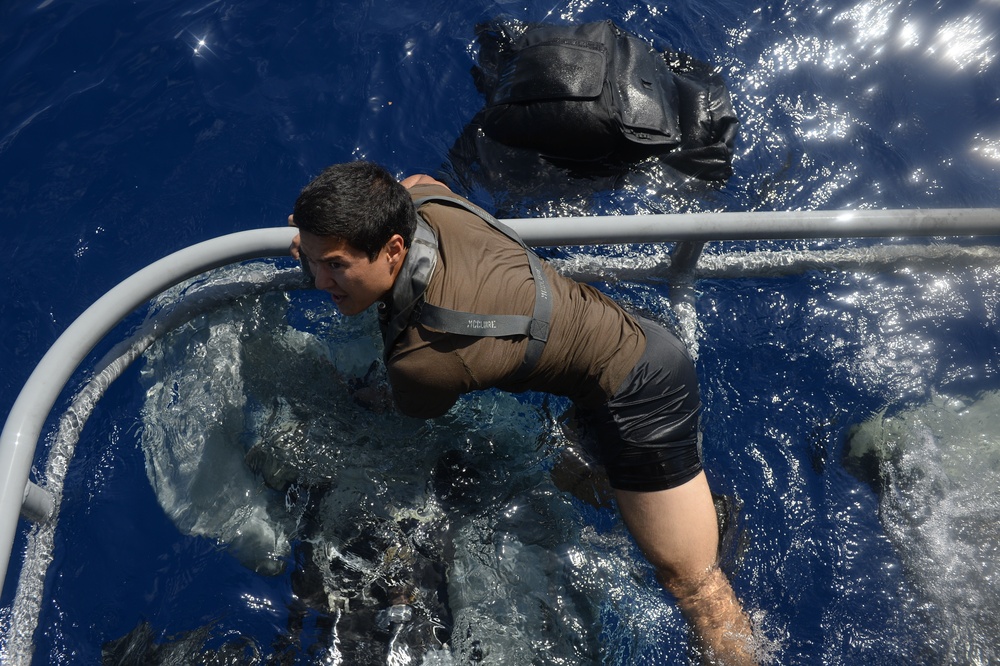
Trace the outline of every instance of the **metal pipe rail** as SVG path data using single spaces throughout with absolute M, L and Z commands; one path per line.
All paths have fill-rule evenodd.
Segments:
M 108 292 L 77 318 L 55 342 L 33 371 L 11 409 L 0 437 L 0 582 L 5 578 L 22 503 L 27 499 L 30 503 L 26 513 L 41 517 L 51 513 L 53 501 L 47 492 L 28 480 L 39 435 L 50 411 L 62 390 L 85 357 L 108 332 L 138 307 L 163 291 L 187 279 L 218 267 L 248 259 L 286 255 L 295 230 L 286 227 L 242 232 L 206 241 L 179 251 L 140 270 Z
M 187 279 L 217 267 L 249 259 L 285 255 L 295 229 L 284 227 L 247 231 L 216 238 L 179 251 L 135 273 L 95 302 L 62 334 L 36 366 L 9 413 L 0 438 L 0 582 L 5 579 L 19 514 L 42 520 L 53 511 L 53 498 L 28 479 L 40 432 L 55 401 L 83 359 L 109 331 L 134 310 L 159 293 Z M 699 213 L 676 215 L 645 215 L 505 220 L 530 245 L 540 246 L 670 242 L 698 243 L 716 240 L 738 240 L 918 236 L 1000 236 L 1000 208 L 891 211 L 821 211 L 729 213 Z M 698 251 L 692 251 L 689 263 L 693 266 Z
M 738 212 L 578 217 L 504 220 L 505 224 L 515 229 L 530 246 L 618 244 L 623 243 L 747 240 L 953 236 L 1000 236 L 1000 208 L 967 209 Z

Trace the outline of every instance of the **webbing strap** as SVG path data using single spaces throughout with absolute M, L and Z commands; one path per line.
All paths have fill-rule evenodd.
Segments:
M 519 380 L 526 378 L 537 362 L 541 355 L 548 337 L 552 311 L 552 300 L 548 282 L 543 272 L 540 259 L 532 251 L 527 250 L 529 263 L 536 288 L 535 300 L 528 345 L 525 352 L 525 358 L 512 379 Z
M 416 320 L 426 326 L 446 332 L 479 337 L 501 337 L 515 335 L 525 335 L 529 338 L 524 358 L 511 380 L 518 381 L 527 377 L 539 359 L 547 341 L 553 308 L 551 292 L 539 258 L 525 244 L 517 233 L 477 206 L 456 197 L 440 196 L 431 196 L 415 200 L 414 205 L 418 208 L 425 203 L 433 202 L 459 207 L 475 215 L 523 247 L 527 256 L 535 288 L 535 300 L 532 316 L 516 315 L 485 315 L 458 311 L 422 302 Z
M 484 315 L 453 310 L 437 306 L 425 302 L 420 305 L 418 321 L 425 326 L 446 332 L 479 337 L 501 337 L 519 335 L 529 335 L 532 317 L 517 315 Z
M 432 202 L 440 203 L 457 207 L 464 209 L 479 217 L 498 230 L 506 236 L 528 250 L 527 246 L 516 232 L 511 228 L 501 222 L 485 210 L 461 198 L 443 195 L 434 195 L 432 196 L 424 197 L 414 200 L 414 206 L 418 208 L 425 203 Z

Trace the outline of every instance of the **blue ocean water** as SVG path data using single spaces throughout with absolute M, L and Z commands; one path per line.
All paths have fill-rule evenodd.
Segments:
M 298 190 L 326 164 L 357 158 L 376 160 L 400 175 L 430 172 L 500 216 L 810 209 L 994 207 L 1000 203 L 1000 5 L 985 1 L 681 2 L 666 5 L 619 2 L 515 3 L 64 2 L 47 0 L 0 6 L 0 219 L 8 248 L 0 293 L 0 405 L 6 413 L 37 361 L 77 315 L 119 281 L 151 262 L 192 243 L 241 229 L 282 225 Z M 696 284 L 707 469 L 715 489 L 739 499 L 738 538 L 727 559 L 734 586 L 772 644 L 774 664 L 990 663 L 996 660 L 996 525 L 1000 502 L 990 484 L 997 469 L 995 421 L 983 423 L 964 460 L 971 476 L 941 476 L 932 497 L 981 510 L 945 514 L 903 492 L 936 473 L 897 454 L 874 473 L 846 455 L 853 427 L 880 413 L 905 419 L 943 395 L 972 406 L 1000 388 L 1000 289 L 995 264 L 979 261 L 737 279 L 709 275 Z M 610 188 L 583 179 L 517 191 L 454 169 L 448 151 L 483 102 L 470 74 L 476 56 L 475 25 L 500 16 L 530 21 L 581 22 L 609 18 L 658 46 L 670 46 L 717 65 L 729 85 L 741 123 L 732 179 L 719 186 L 673 177 Z M 216 645 L 241 635 L 264 654 L 288 631 L 291 578 L 256 575 L 209 538 L 186 536 L 167 517 L 150 487 L 142 448 L 144 388 L 138 367 L 126 373 L 97 405 L 70 471 L 56 549 L 36 638 L 35 663 L 99 663 L 101 646 L 147 621 L 162 639 L 209 625 Z M 572 562 L 581 557 L 608 582 L 604 593 L 583 582 L 586 600 L 534 643 L 536 662 L 687 663 L 684 624 L 641 567 L 617 573 L 614 565 L 631 561 L 613 513 L 577 504 L 547 487 L 534 441 L 495 482 L 521 491 L 500 498 L 501 507 L 535 506 L 523 522 L 491 522 L 491 539 L 517 563 L 534 524 Z M 668 285 L 654 280 L 601 285 L 628 304 L 666 316 Z M 708 246 L 707 254 L 903 245 L 890 242 L 731 243 Z M 517 641 L 477 615 L 486 661 Z M 0 606 L 9 617 L 26 526 L 14 551 Z M 495 600 L 481 614 L 512 625 L 523 607 Z M 656 253 L 659 247 L 592 249 L 609 260 Z M 935 554 L 970 547 L 970 564 L 949 567 Z M 322 629 L 310 628 L 295 658 L 306 664 Z M 478 428 L 471 415 L 446 433 Z M 583 640 L 572 650 L 542 640 Z M 546 421 L 537 416 L 535 438 L 546 438 Z M 516 445 L 498 434 L 480 439 Z M 578 632 L 568 621 L 591 620 Z

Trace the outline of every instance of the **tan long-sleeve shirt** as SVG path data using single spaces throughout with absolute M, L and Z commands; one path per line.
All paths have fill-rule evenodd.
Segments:
M 396 405 L 406 415 L 428 418 L 444 414 L 462 393 L 491 388 L 516 392 L 534 390 L 568 397 L 582 406 L 597 406 L 610 398 L 639 359 L 645 347 L 645 336 L 638 324 L 611 299 L 593 287 L 565 278 L 543 262 L 553 295 L 553 309 L 548 340 L 539 361 L 525 380 L 515 382 L 511 379 L 523 360 L 528 337 L 484 338 L 438 332 L 412 322 L 397 339 L 387 355 L 388 375 Z M 428 303 L 451 309 L 482 314 L 532 315 L 535 290 L 524 249 L 475 215 L 454 207 L 429 202 L 418 210 L 437 235 L 439 244 L 438 263 L 423 295 Z M 418 185 L 410 190 L 414 199 L 436 194 L 456 196 L 437 185 Z

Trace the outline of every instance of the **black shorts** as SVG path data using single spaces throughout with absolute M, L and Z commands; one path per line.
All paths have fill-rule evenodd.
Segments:
M 657 491 L 679 486 L 695 477 L 702 470 L 699 424 L 701 404 L 696 371 L 684 345 L 677 337 L 659 324 L 640 318 L 639 322 L 647 337 L 645 352 L 610 401 L 597 409 L 579 409 L 579 416 L 590 436 L 584 439 L 597 448 L 591 452 L 605 466 L 612 488 L 634 491 Z

